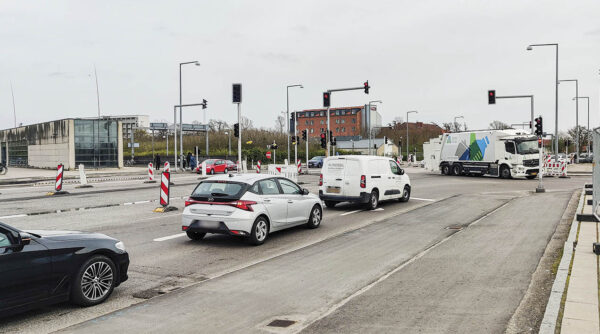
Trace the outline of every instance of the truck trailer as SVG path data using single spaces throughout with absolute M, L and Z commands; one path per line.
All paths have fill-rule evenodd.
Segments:
M 522 130 L 507 129 L 505 130 L 488 130 L 447 133 L 424 144 L 424 153 L 427 167 L 432 170 L 436 168 L 444 175 L 490 175 L 502 178 L 523 177 L 534 179 L 539 174 L 539 150 L 536 136 Z

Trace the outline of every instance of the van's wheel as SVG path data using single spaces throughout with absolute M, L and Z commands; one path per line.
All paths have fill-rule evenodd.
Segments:
M 306 225 L 307 228 L 314 229 L 319 227 L 322 219 L 322 210 L 320 206 L 318 205 L 314 205 L 312 209 L 310 214 L 309 219 Z
M 462 166 L 459 164 L 454 164 L 452 167 L 452 173 L 457 176 L 461 175 L 462 170 Z
M 117 274 L 116 267 L 111 259 L 102 255 L 96 255 L 85 261 L 76 274 L 74 284 L 72 285 L 71 298 L 73 303 L 83 306 L 91 306 L 99 304 L 103 302 L 109 297 L 113 290 L 116 282 Z
M 506 179 L 510 179 L 512 177 L 510 171 L 510 170 L 506 165 L 502 165 L 500 169 L 500 177 Z
M 324 201 L 326 206 L 326 207 L 331 208 L 336 207 L 334 206 L 338 203 L 334 201 Z
M 269 232 L 269 224 L 267 220 L 264 216 L 259 216 L 255 221 L 253 225 L 251 233 L 249 237 L 249 242 L 254 245 L 260 245 L 264 243 L 268 236 Z
M 189 239 L 197 241 L 202 239 L 205 237 L 206 233 L 198 232 L 187 231 L 186 234 L 187 235 Z
M 409 185 L 406 185 L 404 188 L 402 195 L 401 199 L 400 197 L 399 200 L 401 202 L 408 202 L 410 198 L 410 196 L 411 190 Z
M 450 175 L 451 172 L 450 169 L 449 165 L 443 165 L 441 168 L 441 174 L 446 175 Z
M 369 210 L 373 210 L 377 208 L 378 204 L 378 192 L 377 190 L 373 190 L 370 195 L 369 199 L 368 208 Z

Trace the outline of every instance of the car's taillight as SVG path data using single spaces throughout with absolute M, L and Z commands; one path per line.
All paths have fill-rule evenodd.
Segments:
M 248 211 L 253 211 L 253 209 L 251 205 L 257 204 L 257 202 L 253 201 L 241 200 L 232 203 L 232 206 L 236 207 L 236 208 Z
M 182 226 L 182 231 L 187 231 L 189 227 L 190 226 Z
M 362 188 L 366 188 L 366 177 L 365 175 L 361 175 L 360 182 L 360 187 Z
M 323 184 L 323 176 L 324 175 L 320 174 L 319 181 L 319 186 L 322 186 Z

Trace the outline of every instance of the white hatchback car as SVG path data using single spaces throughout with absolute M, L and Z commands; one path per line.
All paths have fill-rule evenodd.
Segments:
M 259 245 L 264 243 L 270 233 L 276 231 L 299 225 L 305 225 L 309 228 L 316 228 L 320 226 L 323 210 L 320 199 L 287 178 L 255 174 L 230 174 L 211 177 L 199 183 L 185 204 L 182 220 L 182 228 L 191 240 L 200 240 L 208 233 L 222 234 L 247 237 L 252 244 Z

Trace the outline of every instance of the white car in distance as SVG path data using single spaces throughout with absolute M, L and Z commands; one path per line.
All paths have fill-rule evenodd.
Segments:
M 208 233 L 221 234 L 246 237 L 252 244 L 257 245 L 264 243 L 270 233 L 280 230 L 304 224 L 308 228 L 316 228 L 320 226 L 323 215 L 323 210 L 320 199 L 287 178 L 270 175 L 248 174 L 229 174 L 211 177 L 199 183 L 185 204 L 182 220 L 182 229 L 191 240 L 200 240 Z

